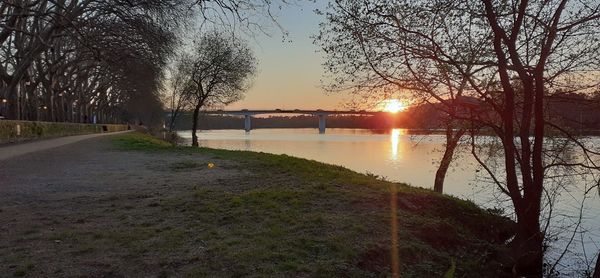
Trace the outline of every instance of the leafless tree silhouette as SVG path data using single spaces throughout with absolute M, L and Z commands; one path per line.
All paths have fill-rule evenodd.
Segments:
M 575 92 L 592 93 L 597 86 L 600 55 L 600 4 L 596 1 L 569 1 L 565 0 L 534 2 L 530 1 L 423 1 L 377 0 L 358 1 L 336 0 L 331 5 L 326 15 L 328 19 L 317 39 L 328 55 L 327 69 L 336 77 L 333 85 L 366 88 L 393 86 L 410 93 L 412 97 L 439 104 L 452 119 L 466 124 L 472 144 L 472 153 L 500 191 L 511 199 L 517 224 L 516 234 L 510 245 L 508 268 L 516 275 L 529 276 L 541 276 L 544 271 L 545 236 L 541 222 L 545 196 L 555 174 L 575 170 L 597 172 L 598 151 L 594 150 L 587 141 L 576 136 L 549 113 L 546 104 L 552 96 L 560 92 Z M 487 139 L 479 135 L 492 135 L 500 147 L 498 154 L 502 158 L 497 171 L 482 157 Z M 569 156 L 566 150 L 574 150 L 581 155 Z
M 64 1 L 30 0 L 1 0 L 0 6 L 0 113 L 8 119 L 89 122 L 94 114 L 101 122 L 116 122 L 139 116 L 131 111 L 126 111 L 132 101 L 158 102 L 147 107 L 159 107 L 158 94 L 162 81 L 164 68 L 175 47 L 182 29 L 199 16 L 203 22 L 221 23 L 227 27 L 252 31 L 262 30 L 261 19 L 274 17 L 272 11 L 290 1 L 250 0 L 220 0 L 216 1 L 198 0 L 82 0 Z

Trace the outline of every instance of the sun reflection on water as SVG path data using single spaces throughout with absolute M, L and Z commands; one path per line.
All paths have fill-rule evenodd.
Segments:
M 391 132 L 391 149 L 392 159 L 396 161 L 399 157 L 399 152 L 400 136 L 404 135 L 406 133 L 406 129 L 392 129 Z

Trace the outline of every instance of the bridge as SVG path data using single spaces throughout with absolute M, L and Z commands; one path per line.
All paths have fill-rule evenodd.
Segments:
M 390 112 L 367 111 L 363 110 L 358 111 L 356 110 L 348 110 L 344 111 L 336 110 L 302 110 L 298 109 L 288 110 L 281 109 L 267 110 L 252 110 L 244 109 L 242 110 L 223 110 L 203 111 L 204 114 L 219 115 L 235 115 L 244 116 L 245 120 L 245 131 L 248 132 L 251 130 L 251 122 L 252 116 L 264 114 L 294 114 L 313 115 L 318 117 L 319 121 L 319 133 L 325 133 L 326 127 L 326 117 L 329 115 L 378 115 Z

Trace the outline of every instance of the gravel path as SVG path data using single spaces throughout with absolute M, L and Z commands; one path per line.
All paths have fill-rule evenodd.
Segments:
M 108 256 L 100 246 L 93 246 L 95 251 L 79 255 L 81 243 L 67 245 L 68 231 L 104 231 L 116 225 L 116 214 L 127 223 L 163 217 L 158 215 L 144 215 L 148 208 L 165 197 L 186 192 L 197 186 L 219 184 L 240 178 L 240 172 L 235 165 L 228 166 L 226 161 L 215 161 L 198 154 L 137 152 L 121 151 L 114 148 L 109 136 L 92 136 L 92 138 L 81 137 L 77 142 L 16 156 L 0 161 L 0 277 L 15 276 L 40 277 L 112 277 L 114 273 L 125 262 L 113 261 L 120 250 Z M 144 266 L 140 265 L 140 269 L 129 267 L 128 271 L 143 271 L 136 274 L 144 276 Z M 221 166 L 209 170 L 206 166 L 209 161 Z M 147 269 L 150 278 L 158 270 Z M 97 266 L 100 261 L 112 267 Z
M 0 161 L 9 159 L 17 156 L 49 149 L 67 145 L 75 143 L 84 140 L 103 136 L 112 135 L 129 132 L 131 131 L 122 131 L 124 132 L 108 133 L 90 134 L 86 135 L 70 136 L 44 140 L 27 143 L 20 144 L 16 145 L 12 145 L 0 147 Z

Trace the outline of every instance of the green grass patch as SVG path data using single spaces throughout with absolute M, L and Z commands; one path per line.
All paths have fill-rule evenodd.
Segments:
M 149 135 L 137 132 L 134 132 L 114 137 L 113 141 L 114 145 L 119 149 L 124 150 L 152 151 L 163 150 L 170 148 L 173 146 L 172 144 L 162 140 L 149 136 Z
M 145 207 L 157 211 L 162 219 L 169 219 L 170 224 L 145 225 L 120 229 L 104 234 L 99 240 L 115 242 L 130 249 L 132 253 L 145 254 L 152 251 L 143 246 L 151 246 L 163 255 L 172 254 L 177 257 L 186 257 L 184 265 L 162 262 L 191 277 L 204 276 L 233 276 L 384 277 L 390 275 L 391 249 L 391 234 L 397 232 L 400 267 L 403 277 L 441 277 L 445 275 L 456 277 L 494 277 L 500 270 L 500 265 L 494 261 L 494 253 L 511 234 L 512 222 L 494 213 L 481 209 L 471 202 L 398 183 L 387 182 L 372 175 L 360 174 L 341 167 L 283 155 L 174 146 L 168 143 L 140 133 L 131 133 L 115 137 L 115 145 L 120 149 L 153 152 L 175 152 L 204 157 L 200 161 L 226 162 L 247 173 L 241 177 L 226 179 L 219 184 L 198 185 L 187 191 L 162 197 L 159 206 Z M 173 171 L 205 166 L 195 160 L 184 160 L 169 167 Z M 390 199 L 393 192 L 397 192 L 397 211 L 391 212 Z M 397 220 L 399 229 L 391 232 L 390 223 Z

